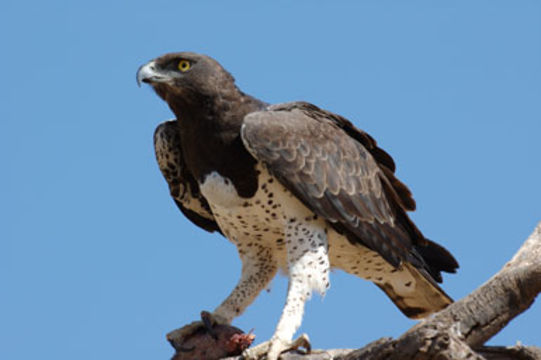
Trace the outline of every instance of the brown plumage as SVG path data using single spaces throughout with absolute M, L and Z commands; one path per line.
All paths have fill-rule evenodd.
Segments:
M 378 147 L 374 139 L 344 118 L 304 102 L 269 105 L 243 93 L 235 85 L 233 77 L 211 58 L 193 53 L 175 53 L 162 56 L 140 68 L 137 80 L 149 83 L 174 112 L 178 120 L 159 125 L 155 135 L 156 156 L 162 172 L 179 207 L 192 222 L 209 231 L 220 231 L 238 247 L 243 265 L 241 280 L 230 296 L 213 312 L 216 319 L 228 322 L 243 311 L 281 267 L 290 275 L 290 284 L 286 306 L 272 341 L 264 350 L 272 360 L 283 350 L 300 323 L 304 302 L 314 289 L 324 292 L 329 283 L 328 269 L 335 267 L 372 281 L 382 289 L 408 317 L 420 318 L 444 307 L 452 301 L 436 283 L 441 281 L 441 271 L 454 272 L 458 265 L 452 255 L 441 246 L 425 238 L 406 213 L 416 208 L 410 190 L 395 175 L 395 164 L 391 156 Z

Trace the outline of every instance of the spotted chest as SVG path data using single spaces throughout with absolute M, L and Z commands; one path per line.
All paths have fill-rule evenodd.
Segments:
M 309 226 L 317 224 L 321 228 L 325 228 L 325 223 L 307 209 L 273 177 L 268 172 L 263 166 L 257 165 L 258 187 L 253 197 L 246 199 L 239 196 L 232 182 L 216 172 L 209 173 L 200 184 L 200 190 L 208 201 L 215 219 L 225 236 L 237 246 L 241 258 L 244 254 L 260 251 L 271 251 L 279 268 L 287 271 L 288 254 L 286 248 L 286 241 L 299 242 L 290 246 L 290 257 L 295 255 L 300 249 L 307 248 L 317 240 L 317 234 L 310 231 Z M 293 237 L 288 237 L 288 231 L 292 232 Z M 308 244 L 303 246 L 304 241 Z

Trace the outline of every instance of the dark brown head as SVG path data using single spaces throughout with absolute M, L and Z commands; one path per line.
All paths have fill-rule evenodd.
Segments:
M 235 94 L 239 92 L 235 85 L 233 77 L 216 61 L 208 56 L 189 52 L 179 52 L 166 54 L 155 59 L 140 67 L 137 73 L 137 79 L 138 85 L 142 82 L 150 84 L 159 96 L 170 105 L 175 102 L 192 102 Z

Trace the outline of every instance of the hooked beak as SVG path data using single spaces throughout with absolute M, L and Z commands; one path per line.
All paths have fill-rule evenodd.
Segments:
M 159 83 L 168 81 L 170 78 L 162 74 L 157 70 L 156 66 L 155 61 L 150 61 L 150 62 L 140 67 L 137 72 L 136 78 L 138 86 L 141 86 L 142 82 L 151 84 L 154 83 Z

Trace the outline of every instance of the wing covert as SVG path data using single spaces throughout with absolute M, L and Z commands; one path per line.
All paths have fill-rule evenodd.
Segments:
M 402 202 L 407 203 L 408 207 L 414 207 L 413 199 L 407 200 L 411 195 L 405 186 L 397 180 L 406 190 L 398 193 L 386 177 L 385 172 L 393 174 L 394 163 L 389 155 L 377 147 L 372 138 L 356 129 L 346 120 L 307 103 L 289 103 L 269 107 L 267 111 L 255 112 L 246 116 L 241 132 L 243 142 L 253 156 L 264 163 L 273 175 L 308 207 L 331 223 L 339 231 L 346 234 L 351 241 L 358 242 L 379 253 L 396 267 L 404 260 L 423 267 L 422 259 L 412 254 L 412 237 L 397 218 L 396 208 L 402 206 Z M 361 141 L 347 133 L 346 126 L 357 132 L 359 138 L 379 151 L 374 156 Z

